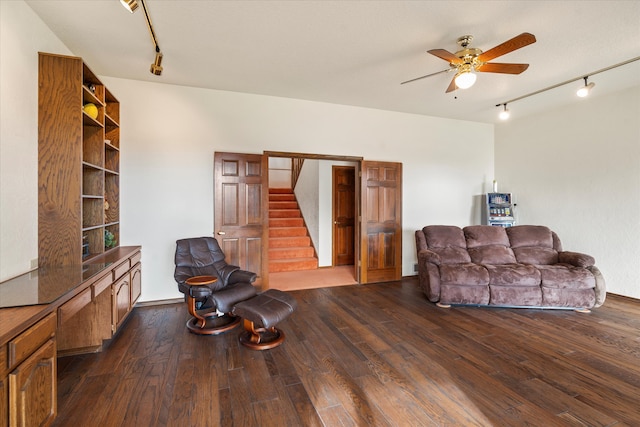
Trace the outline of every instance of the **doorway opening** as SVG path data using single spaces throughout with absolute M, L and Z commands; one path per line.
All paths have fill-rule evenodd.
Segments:
M 357 157 L 278 152 L 264 152 L 269 159 L 269 191 L 282 192 L 281 188 L 290 188 L 295 196 L 317 259 L 317 267 L 311 269 L 297 268 L 293 263 L 291 268 L 276 266 L 269 274 L 270 287 L 286 290 L 301 289 L 358 284 L 357 258 L 358 228 L 356 224 L 359 197 L 357 174 L 362 158 Z M 282 220 L 270 218 L 268 223 L 281 224 Z M 269 254 L 280 257 L 275 250 Z M 290 215 L 280 212 L 275 216 Z M 274 264 L 281 262 L 273 260 Z

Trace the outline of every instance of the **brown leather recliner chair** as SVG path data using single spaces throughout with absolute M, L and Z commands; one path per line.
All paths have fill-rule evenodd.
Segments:
M 240 318 L 232 314 L 233 309 L 236 303 L 247 300 L 256 296 L 257 292 L 252 284 L 257 278 L 256 274 L 226 263 L 224 254 L 215 238 L 211 237 L 201 237 L 177 240 L 174 277 L 189 307 L 189 312 L 194 317 L 187 322 L 187 326 L 192 333 L 210 335 L 218 334 L 230 330 L 240 323 Z

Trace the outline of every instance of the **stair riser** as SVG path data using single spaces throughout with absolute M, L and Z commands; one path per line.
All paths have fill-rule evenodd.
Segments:
M 298 205 L 297 202 L 283 202 L 277 201 L 279 202 L 269 202 L 269 210 L 274 209 L 278 210 L 283 209 L 298 209 Z
M 307 232 L 306 228 L 302 227 L 289 227 L 285 228 L 269 228 L 269 237 L 287 237 L 306 236 Z
M 302 218 L 286 218 L 282 219 L 269 219 L 269 227 L 273 228 L 274 227 L 304 227 L 304 222 Z
M 269 260 L 287 260 L 287 259 L 292 261 L 296 258 L 310 258 L 314 256 L 314 251 L 312 247 L 294 247 L 290 248 L 269 249 Z
M 296 209 L 286 209 L 284 210 L 270 210 L 269 213 L 269 218 L 296 218 L 301 217 L 301 213 L 300 210 Z
M 269 200 L 270 202 L 281 201 L 291 201 L 296 202 L 296 198 L 294 194 L 270 194 L 269 196 Z
M 295 237 L 289 237 L 271 238 L 269 241 L 269 248 L 282 248 L 297 247 L 308 246 L 312 243 L 308 236 L 297 236 Z
M 292 194 L 293 192 L 294 191 L 290 188 L 270 188 L 269 190 L 269 194 Z

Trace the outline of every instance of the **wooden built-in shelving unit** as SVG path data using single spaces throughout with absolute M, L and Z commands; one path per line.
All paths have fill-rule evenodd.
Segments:
M 39 266 L 64 265 L 86 262 L 118 246 L 120 240 L 119 187 L 120 141 L 120 103 L 80 58 L 60 55 L 39 53 Z M 83 106 L 89 103 L 94 104 L 99 112 L 95 118 L 83 110 Z M 112 233 L 116 244 L 108 246 L 104 233 Z

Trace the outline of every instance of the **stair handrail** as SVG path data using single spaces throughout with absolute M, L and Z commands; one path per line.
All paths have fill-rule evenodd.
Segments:
M 305 159 L 303 158 L 292 158 L 291 177 L 291 188 L 294 190 L 296 185 Z

